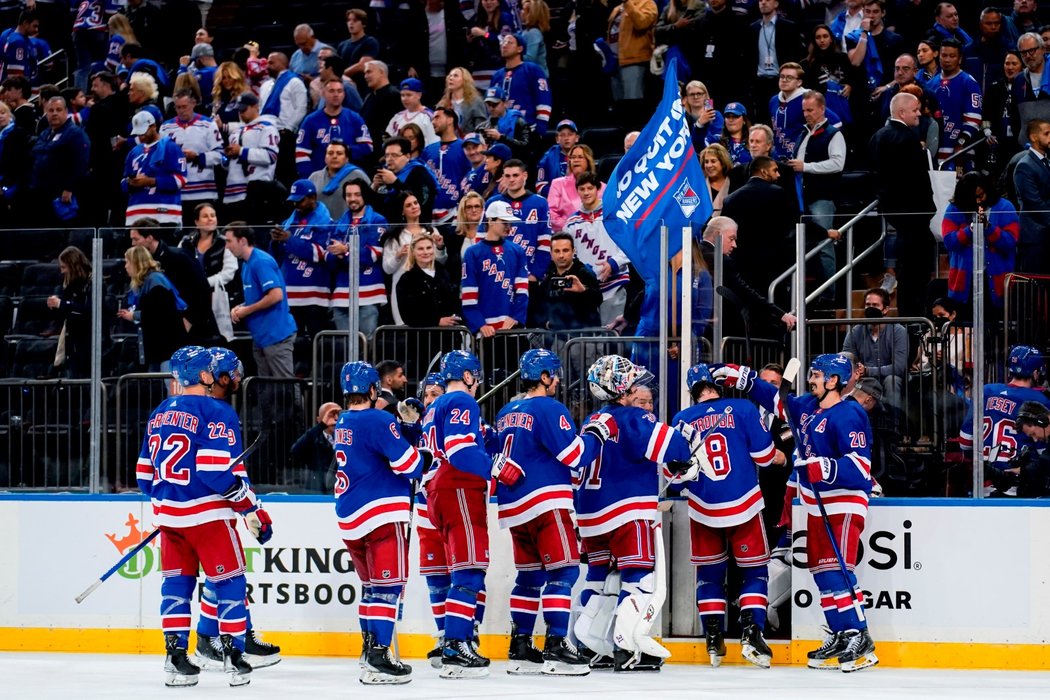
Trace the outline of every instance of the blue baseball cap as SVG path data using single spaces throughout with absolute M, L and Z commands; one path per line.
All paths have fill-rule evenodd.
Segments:
M 299 179 L 294 182 L 291 188 L 287 201 L 292 202 L 298 202 L 308 196 L 316 196 L 317 193 L 315 185 L 308 179 Z
M 490 86 L 485 94 L 485 102 L 500 102 L 505 100 L 505 94 L 502 88 L 498 86 Z
M 503 161 L 506 161 L 512 158 L 512 151 L 507 145 L 500 143 L 496 143 L 489 148 L 488 150 L 484 151 L 484 155 L 490 155 Z
M 416 78 L 407 78 L 400 83 L 399 89 L 403 91 L 411 91 L 421 93 L 424 91 L 422 82 Z
M 574 121 L 567 119 L 565 119 L 557 123 L 556 131 L 560 131 L 561 129 L 566 128 L 570 129 L 574 132 L 579 133 L 579 129 Z
M 723 110 L 723 114 L 726 115 L 745 116 L 747 112 L 746 108 L 740 102 L 729 102 Z
M 481 135 L 475 132 L 472 132 L 465 135 L 462 140 L 464 144 L 484 145 L 485 141 Z

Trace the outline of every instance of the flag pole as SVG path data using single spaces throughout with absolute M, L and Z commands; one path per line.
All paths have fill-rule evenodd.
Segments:
M 693 322 L 693 300 L 692 296 L 694 271 L 693 266 L 693 247 L 691 226 L 686 225 L 681 228 L 682 273 L 681 294 L 681 320 L 679 364 L 679 385 L 681 397 L 679 407 L 683 408 L 690 405 L 689 394 L 687 383 L 687 368 L 692 366 L 693 348 L 692 328 Z
M 665 423 L 668 419 L 668 406 L 667 399 L 668 393 L 674 386 L 674 382 L 668 382 L 668 309 L 669 231 L 667 226 L 661 220 L 660 231 L 660 266 L 661 272 L 659 282 L 659 312 L 660 316 L 659 333 L 659 375 L 660 379 L 659 402 L 659 420 Z

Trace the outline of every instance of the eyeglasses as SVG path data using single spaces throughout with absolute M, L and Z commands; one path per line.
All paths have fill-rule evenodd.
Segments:
M 479 210 L 484 208 L 483 205 L 479 204 L 467 204 L 463 207 L 466 209 L 475 210 Z
M 801 79 L 796 76 L 784 74 L 778 76 L 780 81 L 795 81 Z
M 1032 47 L 1034 48 L 1020 50 L 1020 54 L 1023 56 L 1029 56 L 1033 55 L 1040 50 L 1039 47 Z
M 704 92 L 700 91 L 702 92 L 691 92 L 687 93 L 687 97 L 693 98 L 697 97 L 701 97 L 706 95 L 709 93 Z

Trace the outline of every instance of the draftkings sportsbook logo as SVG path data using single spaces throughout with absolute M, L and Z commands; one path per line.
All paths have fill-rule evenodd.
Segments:
M 125 579 L 134 580 L 144 578 L 159 565 L 159 556 L 155 546 L 146 546 L 116 572 Z M 150 533 L 139 528 L 140 521 L 134 517 L 133 513 L 129 513 L 127 522 L 128 532 L 126 536 L 119 538 L 114 534 L 105 534 L 106 538 L 111 542 L 122 556 L 141 543 Z

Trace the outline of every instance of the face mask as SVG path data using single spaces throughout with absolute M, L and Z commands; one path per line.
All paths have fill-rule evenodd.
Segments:
M 883 313 L 880 309 L 873 307 L 865 307 L 864 312 L 864 317 L 870 319 L 879 318 L 883 318 Z

